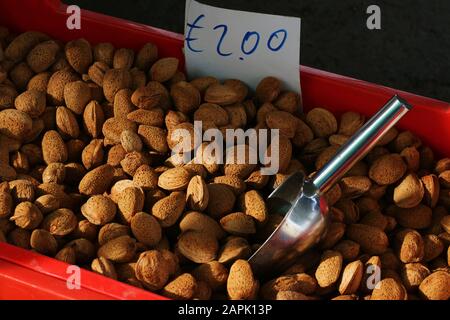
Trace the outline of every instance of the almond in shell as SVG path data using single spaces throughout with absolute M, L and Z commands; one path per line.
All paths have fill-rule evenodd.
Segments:
M 127 88 L 131 88 L 132 84 L 132 79 L 131 75 L 129 71 L 125 69 L 110 69 L 105 72 L 103 83 L 103 90 L 105 98 L 110 102 L 113 102 L 115 97 L 116 93 L 122 89 Z
M 13 199 L 8 189 L 8 192 L 4 191 L 0 191 L 0 218 L 5 218 L 9 217 L 12 213 L 13 207 Z
M 40 42 L 48 40 L 48 36 L 43 33 L 35 31 L 28 31 L 23 33 L 22 33 L 13 39 L 8 45 L 5 49 L 4 53 L 5 57 L 12 60 L 12 61 L 16 61 L 23 60 L 32 49 Z
M 296 135 L 297 119 L 293 115 L 287 112 L 283 111 L 271 111 L 266 116 L 266 122 L 267 126 L 271 129 L 279 129 L 280 135 L 284 135 L 288 138 L 292 138 Z
M 79 184 L 79 189 L 80 193 L 85 195 L 89 195 L 101 194 L 107 191 L 112 182 L 114 175 L 113 167 L 107 164 L 98 167 L 88 172 L 82 179 Z
M 33 123 L 31 117 L 27 113 L 14 109 L 8 109 L 0 111 L 0 133 L 10 138 L 16 139 L 20 141 L 29 134 L 32 129 Z
M 226 234 L 220 225 L 213 219 L 207 215 L 196 211 L 192 211 L 185 214 L 181 220 L 179 226 L 181 231 L 184 232 L 190 230 L 198 231 L 201 232 L 205 232 L 213 234 L 217 239 L 223 238 Z
M 170 191 L 181 191 L 187 188 L 191 178 L 190 172 L 182 167 L 177 167 L 168 170 L 162 173 L 159 177 L 158 182 L 158 186 L 163 189 Z
M 90 197 L 86 203 L 81 207 L 81 212 L 92 224 L 97 225 L 104 225 L 110 222 L 114 219 L 117 209 L 115 203 L 109 198 L 102 195 L 95 195 Z
M 219 82 L 217 78 L 210 76 L 206 76 L 202 77 L 196 78 L 191 81 L 191 84 L 195 86 L 200 92 L 203 95 L 206 90 L 210 85 L 214 84 L 218 84 Z
M 448 170 L 441 172 L 439 175 L 439 181 L 442 187 L 445 188 L 450 188 L 450 170 Z
M 231 212 L 234 206 L 236 199 L 236 197 L 231 189 L 227 186 L 222 184 L 213 183 L 206 186 L 208 187 L 209 199 L 208 204 L 206 210 L 212 217 L 217 218 L 223 217 L 226 214 Z
M 394 207 L 393 212 L 397 221 L 402 227 L 416 229 L 422 229 L 426 228 L 430 226 L 432 221 L 432 211 L 429 207 L 421 204 L 412 208 L 404 208 Z
M 321 257 L 321 261 L 318 266 L 315 272 L 315 278 L 317 279 L 318 285 L 322 288 L 327 288 L 336 284 L 339 279 L 341 273 L 343 261 L 342 255 L 336 251 L 326 250 Z
M 161 252 L 157 250 L 151 250 L 142 253 L 139 257 L 135 267 L 135 271 L 136 277 L 147 289 L 152 290 L 158 290 L 164 287 L 167 282 L 169 278 L 169 272 L 167 262 Z
M 267 102 L 271 102 L 275 100 L 279 95 L 281 91 L 281 82 L 277 78 L 269 76 L 261 80 L 257 86 L 256 91 L 256 96 L 259 101 L 263 103 Z
M 102 164 L 104 159 L 103 140 L 97 139 L 93 139 L 83 150 L 81 156 L 81 160 L 85 168 L 88 170 L 92 169 Z
M 239 236 L 244 236 L 256 233 L 255 222 L 252 217 L 242 212 L 235 212 L 225 216 L 220 219 L 220 223 L 224 230 L 231 234 Z
M 183 212 L 185 208 L 186 202 L 186 196 L 184 192 L 175 191 L 168 196 L 161 199 L 154 204 L 152 208 L 152 213 L 159 221 L 162 227 L 169 227 L 175 224 L 180 217 Z
M 110 240 L 100 247 L 97 252 L 98 257 L 103 257 L 116 263 L 121 263 L 128 262 L 132 260 L 136 252 L 136 241 L 128 235 L 124 235 Z
M 197 263 L 206 263 L 214 260 L 217 254 L 218 248 L 218 243 L 216 237 L 211 234 L 197 231 L 190 230 L 183 233 L 178 240 L 177 244 L 177 248 L 180 253 L 185 257 L 190 260 Z
M 345 232 L 346 226 L 344 223 L 336 222 L 332 222 L 328 228 L 326 235 L 323 238 L 320 243 L 320 248 L 325 249 L 329 249 L 336 245 L 339 240 L 344 236 Z
M 399 154 L 388 154 L 379 157 L 374 161 L 369 170 L 369 177 L 379 185 L 387 185 L 392 184 L 398 181 L 403 176 L 407 169 L 406 165 Z
M 307 113 L 306 118 L 306 123 L 310 126 L 314 133 L 316 137 L 327 137 L 337 132 L 338 127 L 337 126 L 337 121 L 333 114 L 327 110 L 322 108 L 315 108 Z
M 121 135 L 123 131 L 128 130 L 135 132 L 137 131 L 137 125 L 127 119 L 123 118 L 118 118 L 114 117 L 106 120 L 103 124 L 102 128 L 102 132 L 105 138 L 105 145 L 112 145 L 121 143 Z
M 202 121 L 202 123 L 210 123 L 218 127 L 226 125 L 229 123 L 229 118 L 228 114 L 225 109 L 217 104 L 209 103 L 201 104 L 194 114 L 194 121 Z
M 422 296 L 429 300 L 448 300 L 450 297 L 450 274 L 445 271 L 435 271 L 430 275 L 423 280 L 419 287 L 419 291 Z
M 56 110 L 56 123 L 58 130 L 61 135 L 65 137 L 76 138 L 79 136 L 80 132 L 79 126 L 77 120 L 75 116 L 68 108 L 64 107 L 58 107 Z
M 278 168 L 278 172 L 281 173 L 285 172 L 288 168 L 292 157 L 292 145 L 291 141 L 287 138 L 283 136 L 279 136 L 278 141 L 272 141 L 267 150 L 265 156 L 264 163 L 266 167 L 271 167 L 274 169 Z
M 300 119 L 296 118 L 295 133 L 294 137 L 292 138 L 292 142 L 295 146 L 299 147 L 303 147 L 314 139 L 314 135 L 312 130 L 305 122 Z
M 164 121 L 164 111 L 160 108 L 155 108 L 150 110 L 140 109 L 131 112 L 126 115 L 127 119 L 136 123 L 151 126 L 159 127 L 163 127 Z
M 278 293 L 287 291 L 294 292 L 298 292 L 307 295 L 313 294 L 317 289 L 318 285 L 315 278 L 305 273 L 297 273 L 295 274 L 285 275 L 269 281 L 262 286 L 261 291 L 261 296 L 265 299 L 275 299 Z
M 212 261 L 200 265 L 194 269 L 192 273 L 195 278 L 206 283 L 214 290 L 220 289 L 225 286 L 228 276 L 228 270 L 224 265 L 217 261 Z
M 93 100 L 87 104 L 84 110 L 83 115 L 83 123 L 86 130 L 89 135 L 93 138 L 99 138 L 102 133 L 102 129 L 105 119 L 104 113 L 102 107 L 97 101 Z
M 138 129 L 138 133 L 141 138 L 142 142 L 150 149 L 162 153 L 167 153 L 169 150 L 166 139 L 167 134 L 166 130 L 157 127 L 144 125 L 140 125 Z
M 156 81 L 150 81 L 146 86 L 142 86 L 137 88 L 133 93 L 131 97 L 131 100 L 134 105 L 140 109 L 149 110 L 158 107 L 165 109 L 167 109 L 168 105 L 170 102 L 169 92 L 167 90 L 162 84 Z
M 131 229 L 133 234 L 139 242 L 149 246 L 154 246 L 159 243 L 162 237 L 162 232 L 161 227 L 155 217 L 146 213 L 142 212 L 138 212 L 132 217 L 131 222 Z
M 17 96 L 14 102 L 15 108 L 20 111 L 27 113 L 31 118 L 36 118 L 43 114 L 45 110 L 46 106 L 46 97 L 45 92 L 40 91 L 36 90 L 28 90 Z
M 290 112 L 288 113 L 294 114 L 298 112 L 301 104 L 301 100 L 299 94 L 295 92 L 291 91 L 284 91 L 286 92 L 281 92 L 277 99 L 273 102 L 274 106 L 283 111 Z
M 204 99 L 206 102 L 215 104 L 223 106 L 230 105 L 239 102 L 240 97 L 239 93 L 236 89 L 231 86 L 228 86 L 224 84 L 220 84 L 216 83 L 218 84 L 213 84 L 209 86 L 206 90 L 204 95 Z
M 68 69 L 64 69 L 53 73 L 48 82 L 47 89 L 47 94 L 49 98 L 49 102 L 53 105 L 57 106 L 59 105 L 63 105 L 65 101 L 65 88 L 67 84 L 74 82 L 79 80 L 79 76 L 73 72 Z M 82 85 L 86 90 L 88 90 L 86 86 Z
M 347 112 L 343 114 L 342 115 L 340 121 L 339 130 L 339 134 L 340 134 L 348 136 L 352 136 L 356 131 L 362 127 L 365 121 L 365 117 L 362 115 L 358 113 L 352 112 Z
M 183 113 L 188 114 L 198 108 L 201 102 L 201 98 L 200 93 L 193 85 L 185 81 L 181 81 L 171 86 L 170 92 L 175 106 L 177 110 Z
M 400 282 L 395 279 L 391 278 L 385 278 L 378 283 L 372 293 L 370 300 L 407 300 L 407 292 L 404 286 Z
M 18 204 L 15 208 L 13 216 L 9 219 L 12 221 L 19 227 L 27 230 L 31 230 L 37 228 L 43 219 L 43 216 L 41 212 L 37 207 L 37 206 L 30 202 L 26 201 Z
M 118 204 L 117 202 L 120 217 L 123 222 L 130 223 L 134 215 L 139 212 L 143 210 L 145 200 L 145 196 L 142 190 L 136 187 L 132 186 L 126 188 L 119 194 L 118 199 Z
M 78 115 L 82 115 L 86 106 L 92 98 L 91 89 L 88 84 L 82 81 L 75 81 L 66 84 L 64 88 L 64 97 L 66 105 L 71 111 Z
M 403 149 L 400 154 L 403 158 L 406 164 L 407 164 L 408 170 L 415 172 L 419 170 L 420 164 L 420 154 L 418 150 L 414 147 L 408 147 L 404 149 Z
M 129 235 L 130 233 L 130 229 L 128 226 L 121 224 L 113 222 L 105 225 L 100 228 L 98 235 L 98 242 L 100 246 L 115 238 L 125 235 Z
M 215 177 L 213 181 L 215 183 L 223 184 L 228 186 L 232 189 L 236 196 L 238 196 L 243 193 L 246 189 L 246 182 L 248 183 L 249 179 L 252 178 L 252 180 L 255 184 L 259 183 L 257 181 L 260 177 L 256 177 L 257 173 L 252 173 L 249 178 L 245 182 L 240 178 L 236 176 L 232 176 L 228 175 Z M 267 176 L 262 176 L 267 178 L 269 177 Z
M 227 282 L 227 292 L 230 298 L 234 300 L 250 300 L 255 298 L 257 294 L 259 287 L 259 283 L 254 277 L 252 269 L 250 265 L 247 261 L 243 260 L 238 260 L 233 263 L 230 269 L 229 276 Z
M 133 176 L 133 184 L 141 188 L 145 191 L 158 188 L 157 187 L 158 180 L 158 176 L 157 174 L 153 168 L 146 164 L 143 164 L 136 170 Z
M 69 234 L 75 230 L 78 224 L 77 218 L 74 213 L 70 210 L 65 208 L 61 208 L 56 210 L 45 217 L 42 223 L 41 227 L 46 230 L 50 232 L 53 236 L 64 236 Z
M 160 59 L 153 64 L 151 68 L 149 73 L 152 80 L 160 82 L 164 82 L 167 81 L 174 76 L 178 68 L 179 62 L 178 58 L 170 57 Z
M 421 202 L 424 195 L 424 189 L 423 185 L 421 181 L 415 174 L 411 173 L 406 176 L 394 190 L 393 198 L 395 203 L 398 207 L 405 208 L 411 208 L 417 206 Z
M 53 255 L 57 252 L 58 244 L 54 236 L 49 232 L 45 230 L 41 229 L 34 229 L 31 235 L 30 242 L 31 249 L 32 248 L 38 252 L 47 255 Z
M 348 176 L 350 177 L 345 177 L 340 181 L 340 185 L 343 197 L 355 198 L 358 197 L 367 192 L 370 188 L 372 184 L 369 178 L 365 176 Z
M 358 243 L 363 251 L 369 254 L 381 254 L 385 252 L 388 246 L 389 242 L 387 236 L 383 231 L 376 227 L 360 224 L 352 224 L 347 227 L 346 233 L 348 238 Z
M 399 251 L 399 256 L 400 260 L 404 263 L 420 262 L 424 256 L 424 244 L 422 236 L 416 230 L 406 229 L 396 234 L 396 239 L 398 243 Z
M 197 288 L 197 280 L 189 273 L 185 273 L 180 275 L 166 285 L 162 291 L 162 294 L 167 297 L 172 299 L 183 300 L 188 300 L 193 298 L 196 292 Z
M 92 64 L 93 58 L 92 50 L 90 45 L 88 41 L 84 39 L 79 39 L 68 42 L 65 47 L 65 54 L 67 60 L 74 70 L 81 74 L 87 73 L 88 67 Z
M 136 109 L 131 100 L 132 93 L 133 93 L 131 89 L 125 88 L 120 90 L 119 90 L 114 97 L 113 108 L 114 117 L 122 118 L 126 118 L 128 114 Z
M 122 146 L 126 152 L 131 152 L 135 151 L 139 152 L 142 151 L 143 144 L 139 136 L 134 131 L 128 130 L 123 130 L 121 134 L 121 138 L 120 136 Z
M 422 237 L 423 239 L 424 254 L 423 259 L 426 263 L 433 260 L 440 256 L 444 250 L 444 244 L 441 239 L 437 236 L 433 234 L 427 234 Z
M 421 179 L 424 189 L 424 196 L 426 203 L 426 204 L 432 208 L 436 207 L 439 197 L 440 187 L 439 180 L 437 176 L 433 174 L 432 174 L 421 177 Z
M 401 273 L 402 281 L 408 291 L 413 291 L 417 289 L 424 279 L 430 275 L 430 271 L 427 267 L 420 263 L 409 263 L 402 266 Z
M 91 264 L 91 270 L 95 272 L 105 276 L 116 280 L 117 278 L 117 274 L 113 263 L 109 260 L 103 257 L 99 257 L 99 258 L 94 259 Z
M 202 211 L 206 209 L 208 205 L 209 197 L 209 191 L 207 186 L 205 182 L 201 176 L 197 175 L 192 177 L 187 187 L 186 195 L 187 199 L 186 200 L 189 208 L 193 210 Z
M 256 190 L 246 191 L 241 197 L 240 200 L 240 207 L 243 212 L 247 215 L 253 218 L 258 222 L 263 223 L 267 220 L 268 214 L 268 210 L 263 198 Z

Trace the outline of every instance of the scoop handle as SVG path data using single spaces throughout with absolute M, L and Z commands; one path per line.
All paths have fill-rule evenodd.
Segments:
M 366 155 L 386 133 L 390 129 L 413 107 L 397 95 L 395 95 L 362 127 L 343 145 L 338 150 L 331 160 L 314 175 L 312 182 L 318 190 L 320 194 L 326 193 L 353 165 Z

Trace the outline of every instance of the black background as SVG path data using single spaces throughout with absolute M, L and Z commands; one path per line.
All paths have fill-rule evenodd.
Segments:
M 446 0 L 316 0 L 200 0 L 204 3 L 233 9 L 302 17 L 301 63 L 306 65 L 443 100 L 450 101 L 450 1 Z M 95 0 L 65 0 L 69 4 L 76 4 L 83 8 L 181 33 L 184 29 L 184 0 Z M 366 26 L 367 15 L 366 10 L 371 3 L 380 6 L 382 15 L 382 30 L 368 30 Z

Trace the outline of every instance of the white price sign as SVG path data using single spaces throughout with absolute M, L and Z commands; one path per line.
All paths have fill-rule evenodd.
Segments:
M 190 78 L 202 76 L 214 76 L 221 80 L 233 78 L 243 80 L 254 90 L 260 80 L 267 76 L 273 76 L 282 80 L 285 88 L 300 93 L 299 61 L 300 53 L 300 34 L 301 22 L 300 18 L 264 14 L 224 9 L 201 4 L 194 0 L 187 0 L 185 16 L 185 54 L 187 71 Z

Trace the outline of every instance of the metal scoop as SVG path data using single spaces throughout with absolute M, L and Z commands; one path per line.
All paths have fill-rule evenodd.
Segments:
M 298 172 L 287 178 L 268 198 L 268 206 L 269 212 L 284 215 L 284 219 L 277 228 L 256 252 L 248 259 L 257 274 L 266 275 L 291 265 L 297 257 L 319 242 L 326 233 L 328 225 L 328 206 L 323 196 L 351 167 L 371 150 L 386 132 L 398 122 L 412 107 L 405 101 L 396 95 L 344 144 L 327 164 L 310 179 L 306 178 L 302 173 Z

